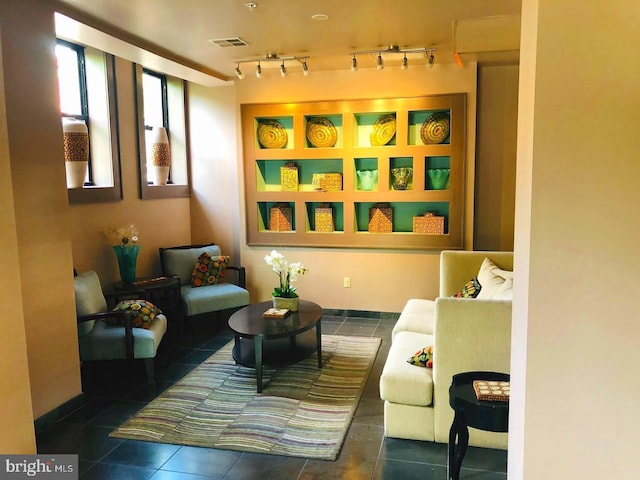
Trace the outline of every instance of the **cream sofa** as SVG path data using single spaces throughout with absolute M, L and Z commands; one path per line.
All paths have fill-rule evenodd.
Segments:
M 392 332 L 392 343 L 380 379 L 380 394 L 384 402 L 384 421 L 385 435 L 389 437 L 431 441 L 447 443 L 454 412 L 450 407 L 448 392 L 454 374 L 467 371 L 493 371 L 509 373 L 510 369 L 511 303 L 508 277 L 513 268 L 513 252 L 442 251 L 440 261 L 440 275 L 439 296 L 436 300 L 409 299 Z M 486 298 L 452 298 L 471 279 L 477 276 L 486 257 L 499 268 L 494 270 L 505 277 L 506 281 L 499 294 Z M 507 449 L 507 434 L 481 431 L 471 428 L 469 445 Z M 433 369 L 412 365 L 406 361 L 415 353 L 428 345 L 434 346 Z M 484 285 L 481 290 L 489 291 Z

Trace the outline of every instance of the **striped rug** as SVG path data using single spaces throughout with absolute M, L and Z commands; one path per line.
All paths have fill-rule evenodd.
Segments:
M 295 364 L 275 369 L 265 367 L 263 375 L 264 386 L 262 394 L 256 393 L 256 370 L 236 365 L 231 356 L 233 340 L 223 347 L 185 377 L 150 403 L 130 419 L 111 433 L 112 437 L 176 444 L 328 460 L 335 460 L 339 452 L 361 396 L 381 341 L 380 338 L 322 335 L 323 368 L 318 370 L 316 354 Z

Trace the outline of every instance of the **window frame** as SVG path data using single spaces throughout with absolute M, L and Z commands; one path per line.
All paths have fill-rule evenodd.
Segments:
M 115 56 L 99 51 L 104 62 L 106 98 L 105 102 L 108 116 L 106 122 L 110 126 L 107 141 L 110 145 L 110 166 L 104 165 L 111 173 L 113 185 L 100 186 L 95 184 L 95 166 L 96 157 L 92 155 L 93 143 L 90 139 L 88 171 L 88 180 L 82 188 L 72 189 L 67 189 L 69 204 L 84 204 L 119 201 L 122 197 L 118 115 L 115 65 Z M 78 62 L 82 115 L 60 112 L 61 118 L 77 118 L 85 121 L 91 139 L 92 134 L 91 127 L 91 115 L 89 111 L 90 100 L 89 83 L 87 79 L 87 63 L 85 46 L 56 37 L 56 45 L 60 44 L 73 49 L 78 53 Z
M 183 92 L 181 106 L 183 108 L 185 121 L 184 130 L 186 166 L 186 183 L 182 184 L 170 183 L 166 185 L 157 185 L 149 184 L 147 178 L 147 150 L 145 134 L 146 130 L 144 119 L 143 76 L 143 72 L 165 78 L 166 82 L 163 83 L 163 122 L 169 136 L 169 141 L 172 146 L 172 156 L 174 156 L 174 143 L 172 139 L 172 133 L 169 128 L 170 118 L 170 103 L 168 99 L 168 80 L 166 75 L 148 69 L 138 64 L 133 64 L 136 121 L 138 138 L 138 162 L 140 199 L 174 198 L 191 197 L 190 176 L 189 130 L 187 123 L 187 86 L 185 80 L 180 80 Z M 173 160 L 168 178 L 172 178 L 174 166 Z

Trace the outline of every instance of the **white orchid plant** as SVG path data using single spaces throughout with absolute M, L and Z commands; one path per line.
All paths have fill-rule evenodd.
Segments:
M 273 296 L 287 298 L 297 298 L 296 288 L 291 285 L 296 281 L 299 275 L 304 275 L 308 270 L 299 262 L 289 263 L 282 254 L 273 249 L 270 254 L 265 256 L 265 261 L 279 277 L 279 287 L 274 287 Z

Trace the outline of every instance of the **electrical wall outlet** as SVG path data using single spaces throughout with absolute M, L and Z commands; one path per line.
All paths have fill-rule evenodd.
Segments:
M 350 288 L 351 286 L 351 278 L 349 277 L 344 277 L 343 282 L 343 286 L 346 288 Z

